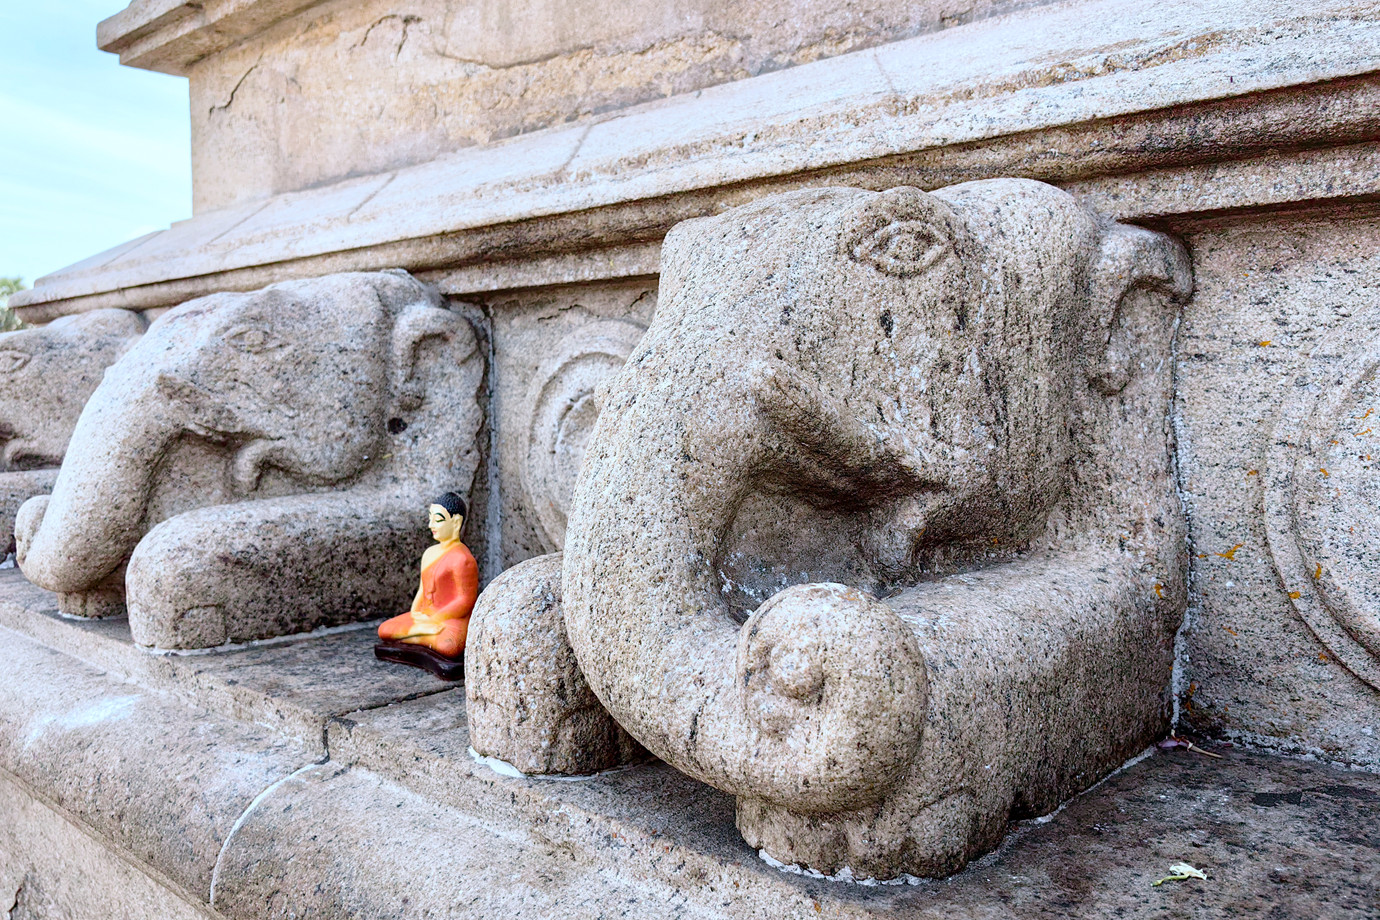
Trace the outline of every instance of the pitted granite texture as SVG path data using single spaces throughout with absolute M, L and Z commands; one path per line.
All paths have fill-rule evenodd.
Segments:
M 159 870 L 182 894 L 207 902 L 219 853 L 239 817 L 261 791 L 312 760 L 306 747 L 274 732 L 121 681 L 6 629 L 0 629 L 0 647 L 9 677 L 0 682 L 0 771 L 11 781 L 39 794 L 45 803 L 84 826 L 111 847 Z
M 427 542 L 424 511 L 433 497 L 451 490 L 468 495 L 480 460 L 483 409 L 478 400 L 487 365 L 470 321 L 405 272 L 379 272 L 282 283 L 251 294 L 227 294 L 191 301 L 159 317 L 144 338 L 110 370 L 83 412 L 51 496 L 24 505 L 16 523 L 17 563 L 32 581 L 59 593 L 64 612 L 88 616 L 114 615 L 126 608 L 138 643 L 163 648 L 211 647 L 389 615 L 405 610 L 415 586 L 415 564 Z
M 1203 734 L 1375 768 L 1380 765 L 1380 691 L 1376 687 L 1375 601 L 1371 596 L 1376 539 L 1367 512 L 1378 428 L 1371 425 L 1380 407 L 1368 394 L 1377 291 L 1380 287 L 1380 227 L 1372 208 L 1189 228 L 1199 286 L 1179 333 L 1176 409 L 1181 477 L 1192 541 L 1190 606 L 1182 643 L 1181 714 L 1184 725 Z
M 1376 775 L 1209 745 L 1220 760 L 1179 748 L 1142 757 L 1046 819 L 1016 823 L 1001 850 L 947 880 L 872 886 L 808 877 L 772 868 L 736 833 L 732 798 L 655 761 L 579 782 L 501 777 L 470 757 L 463 688 L 407 699 L 397 687 L 392 703 L 324 718 L 328 756 L 282 736 L 299 729 L 284 722 L 275 733 L 239 720 L 277 698 L 297 694 L 287 686 L 310 672 L 335 637 L 322 635 L 272 647 L 213 652 L 201 670 L 144 671 L 136 680 L 107 675 L 0 626 L 0 649 L 23 676 L 61 682 L 64 695 L 39 689 L 34 678 L 0 692 L 0 903 L 12 917 L 87 920 L 106 898 L 119 900 L 108 915 L 142 906 L 159 916 L 304 917 L 372 916 L 450 918 L 581 916 L 772 918 L 1106 918 L 1326 918 L 1369 920 L 1380 895 L 1380 849 L 1371 817 L 1380 798 Z M 92 633 L 118 623 L 51 619 L 45 639 L 115 661 L 113 634 L 93 644 Z M 211 691 L 205 668 L 228 675 L 263 670 L 265 678 L 244 680 L 239 699 Z M 1209 881 L 1152 885 L 1180 860 L 1204 870 Z M 134 696 L 126 717 L 93 718 L 93 704 Z M 321 699 L 338 678 L 318 671 L 299 691 Z M 90 870 L 102 872 L 103 888 L 72 888 Z M 260 765 L 279 764 L 258 774 L 244 766 L 253 747 Z M 419 852 L 448 870 L 416 871 Z M 15 595 L 13 579 L 0 586 L 0 605 Z M 21 745 L 45 725 L 29 755 Z
M 555 553 L 527 560 L 505 571 L 481 596 L 472 615 L 465 655 L 465 696 L 472 746 L 480 755 L 504 761 L 525 774 L 591 774 L 646 758 L 647 754 L 608 714 L 584 679 L 568 642 L 561 607 L 561 554 Z
M 1048 184 L 993 179 L 926 193 L 906 186 L 879 193 L 834 187 L 783 194 L 677 227 L 665 241 L 658 309 L 648 332 L 611 385 L 591 438 L 570 514 L 561 586 L 567 632 L 586 681 L 630 735 L 672 766 L 738 797 L 737 822 L 748 842 L 784 862 L 865 877 L 946 876 L 998 843 L 1010 818 L 1043 813 L 1113 769 L 1167 728 L 1172 642 L 1185 606 L 1184 525 L 1172 470 L 1170 355 L 1176 309 L 1193 291 L 1187 253 L 1168 236 L 1110 222 Z
M 373 655 L 377 621 L 295 637 L 248 644 L 210 654 L 152 654 L 135 644 L 126 618 L 76 619 L 60 614 L 56 596 L 28 583 L 16 569 L 0 570 L 0 627 L 16 630 L 109 676 L 210 708 L 240 722 L 259 725 L 293 740 L 315 760 L 325 757 L 325 726 L 331 719 L 365 708 L 383 706 L 444 691 L 449 686 L 423 671 L 379 662 Z
M 106 920 L 207 920 L 215 915 L 155 876 L 161 874 L 147 866 L 136 866 L 83 829 L 33 797 L 28 790 L 0 773 L 0 871 L 0 916 L 7 920 L 59 920 L 100 917 Z
M 26 499 L 50 492 L 83 406 L 100 383 L 104 371 L 135 344 L 147 325 L 139 314 L 124 310 L 106 309 L 53 321 L 43 327 L 0 333 L 0 551 L 12 546 L 15 514 Z

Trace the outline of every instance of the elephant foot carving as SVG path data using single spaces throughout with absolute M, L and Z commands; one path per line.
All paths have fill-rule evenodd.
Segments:
M 608 714 L 588 687 L 568 643 L 560 610 L 561 553 L 554 553 L 525 561 L 507 570 L 484 591 L 474 609 L 465 655 L 466 699 L 471 745 L 480 755 L 505 761 L 527 775 L 588 775 L 641 760 L 650 756 Z
M 0 472 L 0 545 L 5 554 L 16 550 L 15 533 L 15 521 L 20 507 L 32 498 L 50 493 L 56 481 L 57 468 L 30 471 Z
M 127 615 L 124 580 L 118 578 L 112 578 L 92 589 L 78 592 L 60 592 L 57 596 L 58 609 L 63 615 L 87 619 L 98 619 L 122 617 Z
M 998 842 L 1009 820 L 1046 813 L 1135 754 L 1167 727 L 1173 637 L 1186 605 L 1184 527 L 1173 474 L 1169 413 L 1175 308 L 1193 292 L 1186 251 L 1168 236 L 1113 223 L 1049 184 L 991 179 L 934 191 L 825 188 L 786 193 L 676 227 L 665 240 L 657 316 L 606 393 L 573 495 L 561 579 L 565 631 L 588 685 L 615 720 L 658 758 L 739 798 L 738 826 L 747 841 L 783 863 L 872 878 L 949 874 Z
M 165 648 L 210 647 L 398 613 L 408 608 L 416 556 L 425 548 L 416 510 L 431 495 L 453 490 L 468 493 L 479 462 L 484 356 L 470 321 L 405 272 L 391 271 L 284 282 L 254 293 L 213 295 L 183 304 L 164 314 L 104 375 L 81 414 L 50 496 L 25 503 L 16 522 L 17 563 L 31 582 L 59 593 L 70 612 L 93 616 L 123 600 L 137 643 Z

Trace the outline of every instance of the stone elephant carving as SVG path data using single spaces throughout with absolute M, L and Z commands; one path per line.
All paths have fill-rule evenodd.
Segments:
M 479 461 L 478 436 L 483 419 L 478 397 L 485 370 L 473 327 L 432 291 L 400 270 L 279 283 L 254 293 L 217 294 L 183 304 L 156 320 L 139 344 L 112 367 L 82 413 L 52 495 L 23 505 L 16 526 L 18 564 L 31 581 L 56 592 L 66 613 L 104 615 L 126 606 L 136 643 L 165 648 L 205 647 L 307 630 L 405 610 L 415 585 L 415 563 L 428 540 L 421 520 L 431 496 L 451 489 L 468 493 Z
M 1110 222 L 1048 184 L 990 179 L 934 191 L 823 188 L 779 195 L 673 229 L 664 243 L 659 308 L 650 329 L 607 391 L 575 490 L 560 580 L 565 630 L 589 687 L 629 735 L 676 768 L 738 797 L 737 824 L 747 843 L 780 862 L 859 878 L 949 874 L 999 841 L 1010 819 L 1042 814 L 1126 761 L 1167 728 L 1173 639 L 1186 605 L 1185 525 L 1175 489 L 1169 421 L 1174 304 L 1192 294 L 1190 261 L 1168 236 Z
M 471 747 L 482 755 L 503 761 L 528 775 L 588 775 L 647 758 L 646 752 L 610 717 L 586 682 L 566 636 L 561 608 L 560 576 L 562 553 L 553 553 L 531 558 L 504 571 L 481 596 L 473 612 L 465 656 L 465 688 Z
M 523 491 L 539 529 L 539 538 L 551 552 L 558 552 L 564 544 L 566 517 L 571 493 L 597 413 L 595 393 L 600 383 L 618 371 L 646 330 L 639 322 L 625 319 L 602 319 L 563 337 L 553 354 L 539 367 L 530 384 L 519 418 L 525 419 L 520 469 Z
M 25 500 L 50 492 L 81 410 L 98 385 L 106 368 L 124 354 L 143 332 L 146 324 L 139 314 L 126 310 L 106 309 L 58 319 L 44 326 L 0 334 L 0 558 L 12 548 L 14 516 Z

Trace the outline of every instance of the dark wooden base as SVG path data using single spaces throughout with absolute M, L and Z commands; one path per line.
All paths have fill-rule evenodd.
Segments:
M 399 663 L 426 670 L 444 681 L 462 681 L 464 676 L 464 659 L 451 659 L 425 646 L 394 641 L 379 641 L 373 649 L 377 660 Z

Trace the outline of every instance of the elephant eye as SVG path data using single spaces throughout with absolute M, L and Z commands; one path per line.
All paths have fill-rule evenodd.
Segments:
M 268 331 L 260 327 L 254 326 L 247 326 L 235 330 L 227 335 L 226 341 L 235 348 L 250 354 L 259 354 L 280 347 L 282 343 Z
M 918 274 L 928 269 L 950 251 L 949 241 L 939 235 L 928 223 L 920 221 L 898 221 L 882 227 L 861 240 L 853 247 L 852 254 L 856 260 L 866 262 L 884 273 L 903 277 Z
M 0 375 L 6 375 L 17 372 L 28 364 L 31 358 L 31 354 L 15 350 L 0 350 Z

